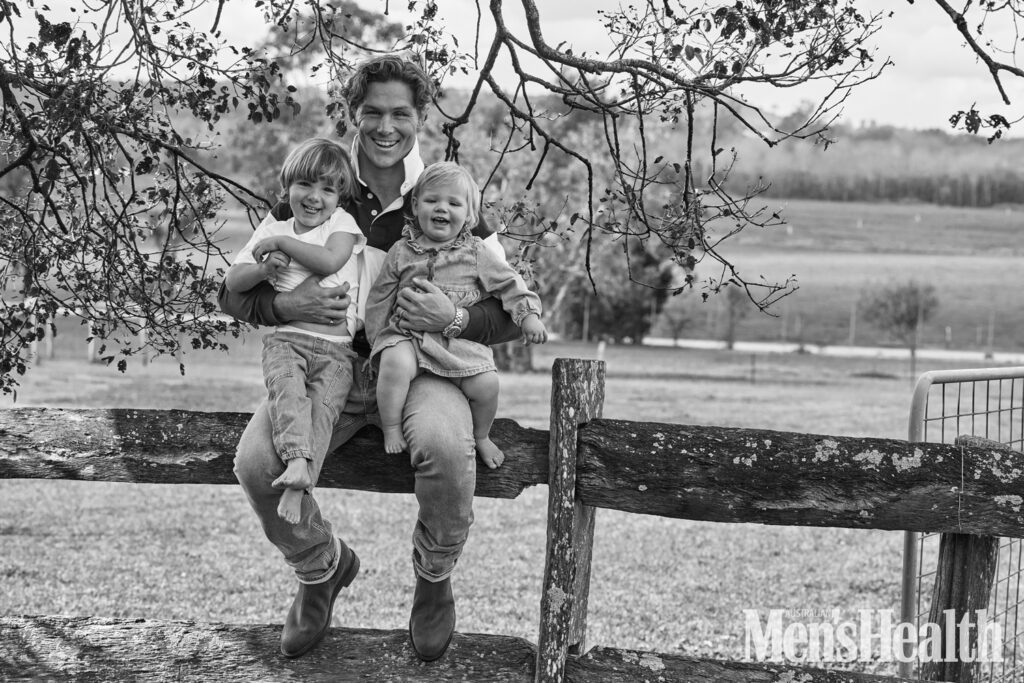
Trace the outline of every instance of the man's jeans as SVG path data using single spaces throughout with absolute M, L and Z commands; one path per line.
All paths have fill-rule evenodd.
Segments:
M 440 581 L 450 575 L 466 541 L 473 517 L 472 510 L 476 466 L 471 417 L 467 400 L 458 388 L 448 380 L 423 373 L 412 381 L 403 416 L 403 426 L 415 472 L 415 492 L 420 508 L 413 534 L 413 561 L 416 574 L 430 581 Z M 256 410 L 238 443 L 234 471 L 262 525 L 267 538 L 280 550 L 302 583 L 318 583 L 329 579 L 337 563 L 337 546 L 333 538 L 331 524 L 323 518 L 313 495 L 303 496 L 301 521 L 293 525 L 278 517 L 277 507 L 281 491 L 269 485 L 284 471 L 284 464 L 274 451 L 267 405 L 265 401 Z M 344 411 L 335 425 L 328 452 L 343 444 L 368 422 L 379 426 L 374 382 L 368 380 L 363 368 L 365 361 L 357 359 L 353 382 Z

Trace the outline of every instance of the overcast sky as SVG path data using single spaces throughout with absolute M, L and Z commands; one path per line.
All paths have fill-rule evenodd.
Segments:
M 966 48 L 949 20 L 931 0 L 919 0 L 911 5 L 905 0 L 860 0 L 861 11 L 892 12 L 875 38 L 879 61 L 888 55 L 894 63 L 880 78 L 855 90 L 845 105 L 842 120 L 854 124 L 870 121 L 914 128 L 949 128 L 947 121 L 949 114 L 976 101 L 982 112 L 1000 112 L 1012 121 L 1015 111 L 1024 113 L 1024 84 L 1010 83 L 1011 108 L 1004 107 L 986 70 Z M 584 51 L 606 52 L 610 41 L 598 19 L 597 10 L 615 8 L 621 0 L 537 0 L 545 37 L 549 43 L 569 42 L 577 53 Z M 226 39 L 254 44 L 267 32 L 259 12 L 253 8 L 252 0 L 229 0 L 221 26 Z M 460 46 L 469 50 L 477 15 L 473 0 L 440 0 L 439 13 L 449 29 L 460 38 Z M 774 91 L 768 108 L 784 114 L 794 109 L 802 99 L 810 99 L 805 90 Z M 383 13 L 386 9 L 394 20 L 405 23 L 407 0 L 361 0 L 363 6 Z M 520 3 L 510 0 L 504 3 L 510 26 L 522 25 Z M 54 9 L 80 5 L 76 0 L 50 0 Z M 487 36 L 486 16 L 482 31 Z
M 930 0 L 918 0 L 912 5 L 904 0 L 862 0 L 858 5 L 865 12 L 893 13 L 874 37 L 879 62 L 887 55 L 894 62 L 880 78 L 855 90 L 845 105 L 843 120 L 852 123 L 871 121 L 915 128 L 948 128 L 948 114 L 976 102 L 982 111 L 999 111 L 1012 120 L 1013 110 L 1002 105 L 991 78 L 958 36 L 948 17 Z M 567 40 L 577 50 L 605 52 L 610 40 L 597 19 L 597 10 L 615 8 L 621 0 L 537 0 L 545 36 L 549 44 Z M 476 20 L 475 4 L 470 0 L 444 0 L 439 3 L 440 13 L 454 33 L 466 37 L 463 46 L 467 46 Z M 807 96 L 795 90 L 774 91 L 777 111 L 788 112 Z M 405 3 L 368 0 L 365 5 L 383 11 L 386 4 L 396 20 L 407 15 L 398 11 Z M 1018 112 L 1024 112 L 1024 85 L 1011 84 L 1010 97 Z M 509 17 L 518 16 L 519 3 L 510 0 L 504 3 Z

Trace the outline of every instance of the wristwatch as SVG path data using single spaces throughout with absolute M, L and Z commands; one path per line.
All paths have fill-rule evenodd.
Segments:
M 453 338 L 458 336 L 461 334 L 464 320 L 464 309 L 457 306 L 455 316 L 450 324 L 442 330 L 442 335 L 447 338 Z

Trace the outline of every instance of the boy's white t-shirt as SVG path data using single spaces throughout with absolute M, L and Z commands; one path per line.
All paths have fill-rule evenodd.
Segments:
M 269 216 L 258 226 L 246 244 L 235 256 L 233 264 L 245 263 L 256 264 L 252 249 L 261 241 L 274 236 L 287 236 L 308 244 L 324 246 L 331 235 L 340 232 L 356 235 L 357 239 L 350 258 L 340 270 L 322 278 L 319 282 L 322 287 L 335 287 L 347 282 L 350 286 L 349 293 L 355 305 L 349 306 L 347 314 L 349 330 L 353 333 L 362 326 L 362 308 L 359 304 L 366 296 L 360 296 L 360 280 L 365 278 L 362 255 L 367 241 L 350 213 L 338 208 L 329 219 L 316 228 L 300 234 L 294 231 L 294 218 L 278 221 Z M 291 291 L 314 273 L 292 258 L 290 264 L 278 271 L 278 280 L 272 283 L 277 291 Z

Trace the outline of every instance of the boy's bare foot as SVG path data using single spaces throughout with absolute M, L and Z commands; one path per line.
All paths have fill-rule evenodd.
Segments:
M 285 472 L 271 483 L 272 488 L 293 489 L 301 491 L 308 488 L 312 483 L 309 472 L 309 461 L 304 458 L 294 458 L 286 462 L 287 466 Z
M 278 513 L 281 518 L 292 524 L 297 523 L 301 517 L 301 508 L 302 498 L 305 492 L 303 489 L 286 489 L 281 496 L 278 508 Z
M 385 451 L 393 454 L 400 453 L 406 450 L 408 446 L 403 434 L 401 425 L 385 426 L 382 429 L 384 437 Z
M 477 453 L 486 466 L 492 469 L 499 467 L 504 461 L 504 453 L 491 441 L 489 437 L 484 437 L 475 439 Z

